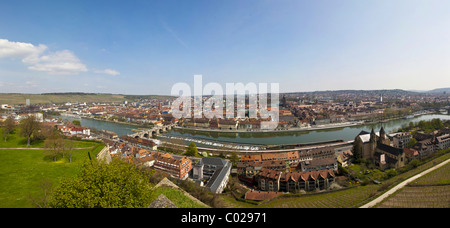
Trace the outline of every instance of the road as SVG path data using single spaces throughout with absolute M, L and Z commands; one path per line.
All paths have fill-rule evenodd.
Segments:
M 450 162 L 450 159 L 447 159 L 447 160 L 435 166 L 416 175 L 402 182 L 396 186 L 391 189 L 372 201 L 360 207 L 361 208 L 370 208 L 376 205 L 394 193 L 408 184 L 413 181 L 441 167 L 449 162 Z

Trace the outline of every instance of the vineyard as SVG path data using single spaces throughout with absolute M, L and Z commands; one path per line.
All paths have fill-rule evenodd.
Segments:
M 450 208 L 450 163 L 428 174 L 408 185 L 376 207 L 383 208 Z
M 298 196 L 292 195 L 282 195 L 272 200 L 256 205 L 230 200 L 228 200 L 227 207 L 233 207 L 272 208 L 347 208 L 356 207 L 362 202 L 376 193 L 379 186 L 375 185 L 369 185 L 365 186 L 360 186 L 333 192 L 328 192 L 312 194 L 313 193 Z
M 361 206 L 368 201 L 381 194 L 389 188 L 399 183 L 404 180 L 428 169 L 445 160 L 450 158 L 448 148 L 442 155 L 427 162 L 415 168 L 383 181 L 381 185 L 371 184 L 353 187 L 336 191 L 331 191 L 319 193 L 295 194 L 283 194 L 271 200 L 263 202 L 246 202 L 243 200 L 237 200 L 228 194 L 223 194 L 219 197 L 225 202 L 225 207 L 232 208 L 353 208 Z M 418 179 L 377 206 L 379 207 L 450 207 L 450 163 Z

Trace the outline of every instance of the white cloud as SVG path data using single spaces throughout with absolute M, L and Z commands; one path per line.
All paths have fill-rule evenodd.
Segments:
M 38 57 L 32 65 L 28 67 L 28 69 L 38 71 L 45 71 L 51 74 L 76 74 L 79 72 L 87 72 L 87 67 L 83 64 L 79 58 L 74 55 L 74 53 L 68 50 L 62 50 L 64 51 L 59 51 Z
M 28 69 L 38 71 L 48 72 L 50 74 L 77 74 L 80 72 L 85 72 L 88 70 L 85 64 L 83 64 L 79 58 L 70 50 L 65 50 L 53 52 L 44 55 L 43 53 L 47 50 L 47 46 L 42 44 L 36 46 L 30 43 L 8 41 L 7 39 L 0 39 L 0 57 L 18 58 L 22 59 L 22 62 L 28 65 Z
M 19 42 L 15 42 L 9 41 L 6 39 L 0 39 L 0 58 L 4 57 L 17 58 L 21 58 L 25 62 L 29 61 L 32 62 L 34 57 L 38 57 L 41 53 L 47 49 L 47 46 L 41 44 L 37 46 L 32 45 L 34 44 Z
M 103 70 L 94 70 L 94 73 L 101 74 L 107 74 L 115 76 L 120 74 L 121 73 L 115 70 L 109 69 L 105 69 Z

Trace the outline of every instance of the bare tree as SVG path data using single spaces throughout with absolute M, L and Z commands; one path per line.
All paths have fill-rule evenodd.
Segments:
M 40 128 L 40 124 L 36 119 L 34 115 L 29 115 L 27 118 L 23 119 L 20 123 L 21 135 L 27 137 L 27 146 L 30 146 L 31 137 L 36 134 L 37 134 Z
M 38 186 L 42 191 L 42 195 L 38 196 L 32 195 L 31 194 L 28 196 L 34 206 L 38 208 L 47 208 L 50 197 L 52 191 L 53 183 L 51 180 L 43 178 L 39 183 Z
M 61 137 L 57 135 L 50 135 L 44 142 L 44 146 L 46 149 L 46 153 L 53 157 L 53 160 L 56 161 L 59 154 L 63 153 L 65 148 L 64 149 L 65 140 Z
M 73 153 L 74 149 L 74 144 L 72 140 L 68 140 L 67 142 L 66 140 L 64 147 L 66 152 L 67 151 L 70 154 L 68 154 L 69 156 L 69 163 L 71 163 Z

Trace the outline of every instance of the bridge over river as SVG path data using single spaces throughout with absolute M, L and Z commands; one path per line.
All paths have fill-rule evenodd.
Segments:
M 177 124 L 171 124 L 169 125 L 162 125 L 154 126 L 154 127 L 150 129 L 146 129 L 141 131 L 139 131 L 133 134 L 129 135 L 130 137 L 139 138 L 150 138 L 153 136 L 155 136 L 162 133 L 163 132 L 167 132 L 167 131 L 172 129 Z

